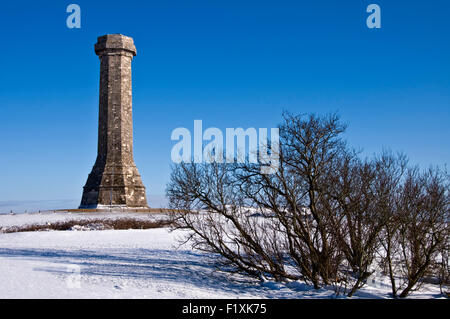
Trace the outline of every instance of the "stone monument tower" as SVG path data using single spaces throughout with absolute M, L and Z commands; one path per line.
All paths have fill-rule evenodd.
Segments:
M 132 91 L 131 66 L 132 59 L 136 54 L 136 49 L 132 38 L 119 34 L 109 34 L 99 37 L 94 49 L 100 60 L 99 124 L 98 133 L 98 155 L 92 171 L 89 175 L 84 189 L 80 208 L 124 207 L 147 208 L 146 192 L 133 159 Z

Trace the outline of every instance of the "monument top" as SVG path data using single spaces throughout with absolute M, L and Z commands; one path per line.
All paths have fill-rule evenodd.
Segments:
M 121 34 L 108 34 L 103 36 L 98 37 L 98 41 L 95 45 L 95 51 L 97 55 L 102 55 L 107 54 L 113 52 L 121 51 L 125 51 L 130 52 L 134 57 L 136 54 L 136 49 L 134 43 L 133 38 L 125 36 Z

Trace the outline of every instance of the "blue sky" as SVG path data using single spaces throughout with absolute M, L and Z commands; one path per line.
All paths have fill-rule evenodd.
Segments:
M 297 113 L 338 111 L 349 126 L 346 137 L 351 145 L 364 149 L 367 155 L 380 152 L 383 147 L 405 152 L 413 163 L 426 167 L 431 164 L 445 165 L 450 157 L 450 10 L 450 1 L 361 0 L 341 1 L 166 1 L 25 1 L 0 4 L 1 49 L 0 54 L 0 142 L 0 200 L 81 199 L 82 189 L 96 158 L 98 107 L 99 61 L 93 50 L 98 36 L 109 33 L 121 33 L 134 38 L 138 53 L 133 62 L 133 97 L 135 160 L 149 194 L 163 194 L 170 174 L 170 151 L 175 142 L 170 140 L 171 131 L 179 126 L 193 129 L 193 120 L 201 119 L 205 127 L 274 127 L 280 122 L 282 109 Z M 382 29 L 366 28 L 366 6 L 375 2 L 381 6 Z M 68 29 L 66 8 L 71 2 L 81 6 L 81 29 Z

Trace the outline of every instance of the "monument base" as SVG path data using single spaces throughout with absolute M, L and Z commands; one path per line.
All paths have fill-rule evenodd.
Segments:
M 128 210 L 126 209 L 134 210 L 136 209 L 141 210 L 146 209 L 150 209 L 150 207 L 148 206 L 135 207 L 131 207 L 126 205 L 80 205 L 78 209 L 86 209 L 103 210 L 101 209 L 108 210 L 114 209 L 121 210 Z

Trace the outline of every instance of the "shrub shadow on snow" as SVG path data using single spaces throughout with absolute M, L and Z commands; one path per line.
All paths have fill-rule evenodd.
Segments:
M 96 251 L 78 250 L 32 249 L 16 249 L 0 248 L 0 257 L 9 257 L 49 262 L 55 265 L 34 268 L 33 271 L 41 271 L 55 274 L 57 276 L 69 276 L 66 265 L 75 265 L 80 267 L 81 281 L 110 280 L 115 283 L 132 281 L 140 287 L 145 288 L 145 284 L 164 281 L 173 283 L 191 285 L 203 289 L 211 290 L 211 295 L 214 296 L 214 291 L 224 292 L 249 297 L 269 298 L 273 297 L 282 298 L 292 298 L 304 296 L 305 289 L 298 289 L 277 284 L 271 285 L 249 280 L 237 274 L 233 275 L 217 271 L 215 261 L 211 258 L 203 254 L 184 250 L 167 250 L 135 249 L 126 251 L 113 249 L 105 253 L 100 253 Z M 317 293 L 310 292 L 318 297 Z
M 121 284 L 132 282 L 139 287 L 144 288 L 154 282 L 167 282 L 190 285 L 202 289 L 211 290 L 211 295 L 215 296 L 214 291 L 224 292 L 244 297 L 269 298 L 331 298 L 335 297 L 332 290 L 328 289 L 315 290 L 309 285 L 297 282 L 284 284 L 272 282 L 259 283 L 237 274 L 232 275 L 217 270 L 215 259 L 201 253 L 185 250 L 129 249 L 125 251 L 120 249 L 111 249 L 104 252 L 81 250 L 31 249 L 16 249 L 0 248 L 0 257 L 9 257 L 49 262 L 50 266 L 35 267 L 33 270 L 51 273 L 57 276 L 67 276 L 71 274 L 67 269 L 67 265 L 75 265 L 80 267 L 81 281 L 111 281 L 118 290 Z M 381 298 L 378 295 L 360 291 L 357 296 L 364 298 Z

